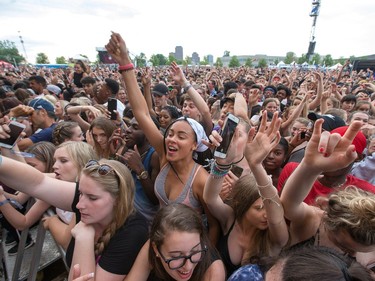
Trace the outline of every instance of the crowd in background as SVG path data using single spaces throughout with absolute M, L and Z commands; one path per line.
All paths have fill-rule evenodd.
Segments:
M 120 35 L 113 33 L 106 47 L 118 66 L 91 66 L 77 60 L 72 69 L 36 69 L 30 66 L 21 66 L 15 70 L 0 69 L 0 142 L 9 136 L 9 123 L 15 121 L 25 125 L 24 133 L 11 150 L 2 148 L 0 169 L 2 226 L 7 229 L 9 243 L 18 243 L 18 231 L 31 226 L 41 219 L 45 211 L 52 207 L 57 215 L 43 219 L 45 227 L 65 250 L 67 263 L 71 265 L 70 280 L 201 280 L 372 280 L 375 262 L 375 78 L 372 69 L 353 71 L 349 61 L 337 70 L 312 70 L 294 67 L 289 69 L 240 67 L 236 68 L 195 66 L 135 67 L 128 56 L 126 45 Z M 223 140 L 221 133 L 229 114 L 238 118 L 238 124 L 225 159 L 213 153 Z M 14 202 L 25 204 L 31 196 L 38 199 L 28 212 L 22 212 Z M 25 247 L 31 247 L 34 243 L 29 236 Z M 17 246 L 8 253 L 17 254 Z

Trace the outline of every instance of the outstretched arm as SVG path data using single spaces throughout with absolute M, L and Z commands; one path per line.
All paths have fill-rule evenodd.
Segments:
M 323 120 L 320 119 L 315 122 L 313 134 L 306 148 L 305 155 L 302 161 L 288 179 L 281 195 L 281 200 L 284 207 L 285 217 L 295 224 L 302 226 L 305 222 L 306 217 L 313 212 L 311 207 L 303 202 L 306 197 L 309 193 L 314 182 L 322 172 L 335 171 L 340 169 L 346 167 L 354 161 L 357 156 L 352 141 L 361 127 L 359 122 L 353 122 L 342 138 L 339 134 L 331 134 L 326 131 L 322 132 L 322 126 Z
M 271 178 L 267 174 L 262 164 L 263 160 L 267 157 L 274 147 L 278 145 L 281 137 L 280 136 L 279 130 L 281 123 L 281 119 L 277 117 L 277 113 L 274 114 L 270 125 L 267 127 L 266 111 L 264 111 L 259 129 L 254 138 L 255 130 L 253 127 L 251 130 L 247 146 L 245 151 L 245 155 L 255 179 L 267 214 L 267 218 L 271 243 L 276 247 L 273 250 L 276 255 L 288 241 L 289 236 L 287 226 L 284 217 L 284 212 L 277 191 L 276 187 L 273 186 Z
M 180 67 L 175 63 L 177 62 L 172 62 L 171 67 L 172 79 L 182 87 L 185 88 L 187 93 L 192 100 L 199 111 L 201 113 L 202 119 L 201 121 L 207 135 L 211 133 L 213 126 L 212 120 L 209 108 L 207 104 L 202 97 L 191 85 L 186 78 L 183 72 Z
M 13 188 L 49 203 L 49 204 L 60 208 L 64 210 L 71 210 L 71 206 L 75 193 L 75 183 L 66 182 L 49 177 L 29 165 L 4 157 L 0 157 L 0 181 L 6 185 Z M 2 136 L 1 133 L 4 127 L 0 126 L 0 137 Z
M 123 70 L 121 74 L 127 89 L 128 97 L 135 117 L 150 143 L 155 149 L 162 160 L 165 154 L 164 149 L 163 137 L 152 120 L 149 111 L 147 104 L 138 86 L 134 71 L 131 69 L 132 64 L 125 42 L 119 33 L 112 33 L 111 37 L 106 47 L 109 53 L 120 66 L 126 66 L 129 70 Z

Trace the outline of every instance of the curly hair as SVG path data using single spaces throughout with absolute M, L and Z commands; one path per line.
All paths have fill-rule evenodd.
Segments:
M 330 194 L 328 198 L 328 203 L 326 209 L 326 215 L 322 218 L 328 230 L 335 232 L 342 230 L 346 231 L 351 236 L 353 240 L 361 244 L 368 246 L 375 244 L 375 195 L 357 188 L 354 186 L 348 186 L 348 187 L 335 193 Z

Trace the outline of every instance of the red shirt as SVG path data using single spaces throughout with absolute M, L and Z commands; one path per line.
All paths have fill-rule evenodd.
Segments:
M 325 197 L 337 189 L 331 187 L 327 187 L 323 185 L 316 179 L 311 190 L 305 199 L 304 202 L 310 205 L 314 205 L 317 197 L 323 196 Z M 358 188 L 375 194 L 375 186 L 371 184 L 364 180 L 358 178 L 352 175 L 348 174 L 346 177 L 346 183 L 339 188 L 343 189 L 347 186 L 352 185 Z M 280 195 L 286 181 L 299 164 L 300 163 L 290 162 L 284 167 L 279 177 L 278 184 L 277 188 Z

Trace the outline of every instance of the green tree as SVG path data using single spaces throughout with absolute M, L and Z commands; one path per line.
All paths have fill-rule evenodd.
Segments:
M 192 63 L 192 58 L 188 56 L 186 56 L 184 62 L 183 60 L 183 65 L 188 66 L 186 65 L 191 65 Z
M 208 59 L 208 57 L 206 56 L 204 56 L 202 62 L 201 60 L 199 64 L 202 65 L 208 65 L 209 64 Z
M 3 40 L 5 41 L 0 41 L 0 60 L 3 60 L 12 63 L 14 63 L 15 60 L 17 64 L 25 61 L 25 58 L 21 55 L 20 55 L 18 50 L 15 45 L 15 43 L 8 40 Z
M 293 63 L 292 62 L 297 60 L 296 56 L 294 52 L 287 52 L 286 57 L 284 62 L 287 64 Z
M 215 67 L 222 67 L 223 66 L 223 62 L 222 62 L 221 58 L 218 57 L 216 60 L 215 65 Z
M 168 60 L 167 64 L 169 65 L 173 62 L 176 62 L 176 59 L 174 55 L 173 54 L 169 54 Z
M 280 61 L 277 57 L 274 61 L 274 64 L 277 65 Z
M 321 60 L 321 56 L 317 53 L 315 53 L 312 58 L 311 61 L 313 63 L 316 65 L 320 64 Z
M 324 59 L 324 63 L 326 66 L 330 66 L 334 65 L 332 56 L 329 54 L 325 56 Z
M 245 66 L 249 67 L 253 67 L 253 62 L 251 58 L 247 58 L 249 59 L 246 59 L 245 64 Z
M 232 57 L 231 58 L 229 63 L 229 67 L 239 67 L 240 65 L 240 63 L 237 57 L 238 56 L 234 56 Z
M 66 64 L 67 63 L 65 57 L 63 56 L 59 57 L 56 57 L 55 62 L 56 60 L 56 64 Z
M 306 54 L 302 54 L 302 56 L 298 58 L 297 63 L 300 64 L 304 64 L 302 63 L 307 62 L 307 55 Z
M 261 58 L 258 63 L 258 67 L 261 68 L 267 67 L 268 66 L 267 62 L 265 58 Z
M 336 60 L 336 63 L 341 63 L 339 64 L 344 65 L 346 61 L 346 58 L 345 58 L 341 56 L 340 58 Z
M 152 55 L 150 60 L 153 64 L 155 66 L 159 66 L 166 65 L 168 64 L 168 60 L 164 55 L 160 54 L 158 54 L 154 55 L 156 54 Z
M 153 54 L 150 59 L 150 61 L 153 65 L 154 66 L 159 66 L 160 64 L 159 57 L 157 57 L 157 56 Z
M 44 53 L 38 53 L 36 59 L 36 63 L 39 64 L 49 64 L 49 60 L 47 55 Z
M 135 56 L 135 60 L 134 58 L 137 67 L 145 67 L 147 63 L 147 59 L 144 53 L 141 52 L 139 55 Z

